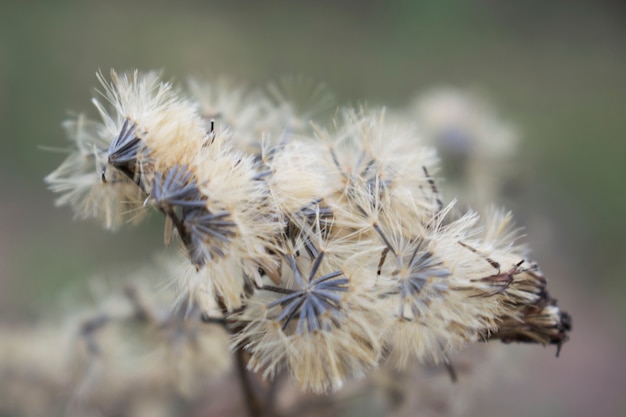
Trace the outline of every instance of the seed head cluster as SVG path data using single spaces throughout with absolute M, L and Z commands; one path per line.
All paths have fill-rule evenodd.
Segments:
M 494 210 L 482 219 L 474 212 L 460 213 L 453 203 L 445 203 L 437 183 L 438 162 L 435 150 L 425 143 L 410 122 L 381 110 L 339 108 L 330 124 L 322 125 L 275 87 L 267 94 L 194 81 L 187 92 L 161 81 L 155 73 L 119 75 L 112 71 L 110 82 L 99 76 L 103 89 L 94 103 L 102 119 L 96 122 L 80 116 L 64 125 L 77 148 L 46 180 L 53 191 L 60 193 L 59 205 L 71 205 L 79 218 L 95 218 L 112 230 L 152 208 L 165 216 L 166 242 L 177 237 L 188 260 L 186 271 L 172 277 L 178 285 L 179 301 L 227 322 L 233 347 L 248 352 L 248 367 L 270 378 L 285 370 L 304 388 L 317 392 L 332 392 L 387 360 L 401 368 L 411 361 L 447 362 L 449 353 L 470 343 L 494 339 L 560 345 L 567 340 L 571 321 L 548 294 L 543 274 L 519 244 L 509 213 Z

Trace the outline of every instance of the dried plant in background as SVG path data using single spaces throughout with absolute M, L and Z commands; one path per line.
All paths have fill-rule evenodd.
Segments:
M 386 364 L 401 370 L 416 362 L 449 365 L 450 354 L 476 342 L 498 339 L 508 342 L 531 342 L 561 346 L 567 339 L 570 321 L 546 291 L 546 279 L 519 242 L 510 214 L 495 210 L 482 218 L 475 212 L 460 213 L 453 203 L 445 203 L 436 181 L 438 156 L 400 112 L 389 115 L 383 110 L 339 109 L 329 126 L 312 119 L 315 112 L 301 108 L 275 87 L 272 94 L 247 93 L 221 84 L 191 83 L 191 96 L 156 77 L 155 73 L 112 75 L 111 83 L 100 77 L 104 90 L 95 102 L 103 121 L 88 121 L 81 116 L 67 127 L 78 148 L 47 180 L 53 190 L 61 193 L 58 203 L 72 206 L 80 218 L 98 217 L 107 228 L 114 228 L 152 208 L 164 214 L 166 243 L 177 236 L 187 260 L 186 271 L 174 274 L 178 304 L 183 311 L 199 311 L 206 321 L 221 324 L 228 330 L 238 363 L 270 381 L 286 373 L 305 390 L 329 394 Z M 250 411 L 268 412 L 267 404 L 242 371 Z
M 164 416 L 191 413 L 207 393 L 214 389 L 215 378 L 226 379 L 233 360 L 227 349 L 228 335 L 221 327 L 207 325 L 200 320 L 200 312 L 196 309 L 171 309 L 172 290 L 150 291 L 146 278 L 163 279 L 176 268 L 171 264 L 143 269 L 128 277 L 128 282 L 123 292 L 104 290 L 100 281 L 92 292 L 97 301 L 95 306 L 79 305 L 67 306 L 67 312 L 59 318 L 48 317 L 36 326 L 4 325 L 0 328 L 0 376 L 3 382 L 0 386 L 0 408 L 5 415 L 35 416 L 94 416 L 99 415 Z
M 448 88 L 440 88 L 418 96 L 406 109 L 399 109 L 399 117 L 412 117 L 417 119 L 421 136 L 426 143 L 436 148 L 442 160 L 443 172 L 445 176 L 446 193 L 477 209 L 488 207 L 514 182 L 518 168 L 515 157 L 519 152 L 519 135 L 515 128 L 500 116 L 493 107 L 476 93 Z

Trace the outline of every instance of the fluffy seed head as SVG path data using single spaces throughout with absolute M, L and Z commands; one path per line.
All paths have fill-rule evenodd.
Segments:
M 80 217 L 98 217 L 110 228 L 147 205 L 166 216 L 166 236 L 177 235 L 188 261 L 184 272 L 175 274 L 181 305 L 223 318 L 232 332 L 232 347 L 250 352 L 248 367 L 271 377 L 285 368 L 303 387 L 319 393 L 336 390 L 349 380 L 358 378 L 387 358 L 402 369 L 412 360 L 446 363 L 449 353 L 469 343 L 490 339 L 562 345 L 571 327 L 570 316 L 560 311 L 547 293 L 545 277 L 517 242 L 510 215 L 495 211 L 488 212 L 482 224 L 477 213 L 456 214 L 454 204 L 444 205 L 438 185 L 436 156 L 409 122 L 387 117 L 385 110 L 340 110 L 333 129 L 318 127 L 311 133 L 305 112 L 278 90 L 270 89 L 274 99 L 194 85 L 197 103 L 188 100 L 170 84 L 161 82 L 154 73 L 111 76 L 111 83 L 101 77 L 105 102 L 94 100 L 103 121 L 90 122 L 81 117 L 66 126 L 77 148 L 47 180 L 51 188 L 63 194 L 57 202 L 73 206 Z

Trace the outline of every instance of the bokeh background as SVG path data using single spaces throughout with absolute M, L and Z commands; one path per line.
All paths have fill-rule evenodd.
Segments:
M 0 322 L 30 323 L 63 309 L 68 289 L 82 285 L 88 277 L 104 272 L 122 281 L 125 273 L 146 263 L 155 252 L 162 251 L 162 226 L 160 218 L 114 234 L 102 231 L 94 222 L 74 222 L 69 208 L 56 209 L 42 179 L 62 161 L 63 155 L 43 149 L 67 145 L 60 123 L 74 111 L 95 115 L 92 104 L 97 70 L 162 69 L 166 77 L 182 83 L 190 76 L 227 75 L 255 88 L 286 75 L 301 74 L 326 83 L 342 103 L 368 103 L 402 107 L 418 94 L 441 85 L 472 89 L 490 100 L 504 117 L 516 126 L 522 139 L 516 161 L 519 177 L 500 202 L 514 211 L 519 224 L 525 227 L 534 256 L 549 278 L 550 293 L 559 298 L 559 305 L 574 316 L 574 330 L 559 359 L 554 358 L 554 350 L 533 346 L 514 347 L 524 359 L 524 366 L 512 373 L 506 371 L 482 397 L 475 416 L 626 416 L 626 262 L 626 7 L 623 2 L 525 1 L 344 1 L 288 2 L 122 1 L 1 1 L 0 7 Z

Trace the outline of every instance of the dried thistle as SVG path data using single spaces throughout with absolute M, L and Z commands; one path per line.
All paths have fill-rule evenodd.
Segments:
M 181 301 L 228 325 L 234 350 L 245 350 L 248 368 L 272 378 L 286 369 L 305 389 L 328 393 L 361 376 L 388 359 L 401 368 L 411 361 L 448 362 L 448 354 L 470 343 L 493 339 L 561 345 L 568 339 L 570 316 L 560 311 L 545 289 L 545 279 L 509 230 L 510 216 L 492 213 L 482 224 L 477 213 L 456 214 L 454 204 L 445 205 L 435 180 L 438 158 L 409 123 L 399 120 L 388 121 L 384 111 L 340 110 L 333 129 L 307 129 L 309 120 L 299 118 L 281 94 L 278 101 L 253 98 L 248 104 L 236 90 L 231 101 L 226 90 L 214 91 L 195 84 L 193 100 L 152 74 L 122 76 L 112 73 L 112 83 L 101 80 L 108 106 L 94 100 L 103 119 L 73 132 L 78 151 L 47 179 L 52 189 L 64 193 L 59 202 L 72 205 L 82 217 L 106 217 L 105 227 L 118 225 L 127 202 L 138 208 L 148 201 L 163 214 L 178 236 L 189 261 L 189 272 L 177 277 Z M 227 114 L 229 123 L 207 123 L 207 119 Z M 242 111 L 256 100 L 263 105 L 256 112 Z M 288 129 L 297 129 L 297 134 L 284 135 Z M 242 109 L 241 121 L 236 120 L 238 109 Z

